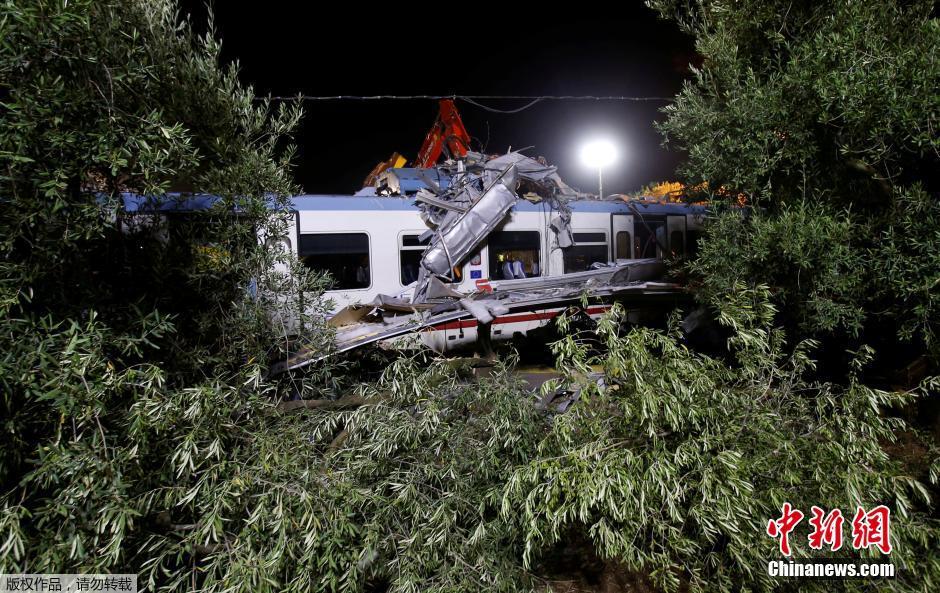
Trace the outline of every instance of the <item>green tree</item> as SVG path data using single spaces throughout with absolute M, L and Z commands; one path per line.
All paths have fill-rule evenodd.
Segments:
M 703 62 L 666 112 L 661 128 L 668 142 L 689 152 L 682 171 L 688 181 L 745 195 L 752 209 L 747 220 L 714 224 L 694 269 L 701 280 L 705 301 L 725 291 L 739 279 L 771 285 L 787 326 L 799 336 L 848 338 L 889 348 L 892 341 L 912 342 L 937 354 L 939 249 L 936 227 L 940 137 L 936 132 L 940 110 L 940 29 L 932 1 L 899 2 L 892 0 L 861 2 L 655 0 L 648 3 L 694 37 Z
M 534 566 L 547 549 L 579 534 L 590 542 L 598 555 L 633 573 L 647 574 L 656 588 L 666 591 L 868 590 L 872 583 L 773 579 L 766 572 L 767 561 L 781 557 L 776 542 L 763 533 L 769 519 L 778 517 L 784 501 L 808 513 L 812 505 L 851 512 L 859 505 L 869 508 L 882 503 L 893 509 L 894 549 L 889 559 L 898 566 L 900 578 L 886 585 L 902 591 L 933 591 L 940 581 L 940 561 L 934 552 L 940 540 L 940 525 L 931 516 L 931 493 L 907 467 L 885 454 L 883 447 L 895 442 L 905 423 L 882 412 L 907 404 L 917 393 L 874 390 L 859 382 L 858 373 L 870 359 L 870 350 L 856 352 L 846 386 L 813 379 L 812 341 L 803 342 L 788 350 L 782 329 L 771 329 L 776 312 L 766 287 L 747 288 L 741 282 L 727 292 L 719 310 L 719 321 L 731 330 L 728 361 L 698 354 L 683 345 L 678 331 L 668 333 L 646 329 L 622 330 L 620 307 L 599 324 L 597 333 L 606 348 L 598 354 L 570 335 L 554 345 L 560 369 L 567 369 L 561 384 L 580 390 L 580 399 L 567 414 L 557 417 L 529 461 L 519 466 L 505 485 L 501 514 L 525 535 L 524 563 Z M 822 557 L 808 548 L 806 522 L 792 536 L 795 558 Z M 936 485 L 940 466 L 937 458 L 928 478 Z M 595 368 L 603 369 L 602 381 L 590 376 Z
M 236 66 L 221 67 L 217 40 L 196 35 L 169 0 L 81 1 L 3 1 L 0 8 L 0 412 L 0 572 L 130 571 L 169 589 L 189 589 L 215 574 L 210 569 L 244 523 L 263 532 L 250 537 L 244 552 L 224 561 L 226 573 L 246 589 L 267 582 L 273 590 L 287 560 L 272 542 L 284 533 L 268 523 L 279 504 L 303 505 L 290 495 L 306 461 L 291 458 L 302 443 L 293 418 L 271 413 L 282 386 L 265 379 L 268 360 L 285 342 L 270 308 L 291 312 L 297 292 L 321 292 L 322 279 L 305 274 L 286 254 L 259 244 L 258 236 L 279 237 L 286 222 L 277 207 L 296 190 L 288 166 L 292 153 L 288 139 L 301 114 L 296 104 L 273 107 L 238 82 Z M 150 218 L 125 211 L 124 191 L 158 196 L 176 187 L 220 196 L 206 212 Z M 293 266 L 294 275 L 277 272 Z

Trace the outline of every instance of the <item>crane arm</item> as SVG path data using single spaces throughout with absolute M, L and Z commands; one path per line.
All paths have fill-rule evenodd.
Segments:
M 442 99 L 439 103 L 439 111 L 437 119 L 425 138 L 414 164 L 415 167 L 424 168 L 434 167 L 445 147 L 446 147 L 451 157 L 464 157 L 469 149 L 471 139 L 463 123 L 453 99 Z

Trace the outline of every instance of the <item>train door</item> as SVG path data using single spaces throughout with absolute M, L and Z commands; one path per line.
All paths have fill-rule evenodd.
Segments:
M 646 216 L 639 216 L 635 219 L 634 230 L 634 239 L 633 258 L 638 259 L 661 259 L 667 254 L 663 251 L 668 248 L 667 241 L 666 222 L 662 217 Z
M 668 239 L 669 255 L 672 257 L 684 257 L 686 252 L 685 244 L 687 225 L 686 215 L 666 216 L 666 222 Z
M 611 223 L 612 235 L 611 250 L 612 248 L 611 261 L 630 259 L 634 258 L 633 251 L 634 216 L 633 215 L 613 214 Z

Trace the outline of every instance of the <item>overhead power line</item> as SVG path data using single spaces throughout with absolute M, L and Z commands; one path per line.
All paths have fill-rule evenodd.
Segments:
M 338 95 L 320 96 L 310 95 L 274 96 L 265 98 L 276 101 L 372 101 L 431 100 L 451 99 L 464 101 L 475 106 L 491 112 L 512 114 L 520 112 L 542 101 L 613 101 L 636 102 L 664 102 L 673 101 L 673 97 L 602 95 L 453 95 Z M 479 103 L 478 100 L 521 101 L 528 101 L 528 103 L 516 109 L 500 109 Z M 264 96 L 257 99 L 264 100 Z

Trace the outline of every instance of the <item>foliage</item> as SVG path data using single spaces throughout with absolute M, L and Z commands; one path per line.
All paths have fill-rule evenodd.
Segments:
M 580 399 L 565 415 L 538 410 L 505 366 L 476 382 L 448 361 L 428 359 L 426 353 L 403 358 L 390 365 L 380 381 L 298 415 L 276 415 L 266 427 L 281 437 L 259 440 L 258 456 L 266 462 L 242 468 L 234 477 L 194 496 L 203 513 L 215 517 L 222 542 L 202 564 L 197 581 L 211 591 L 229 587 L 267 590 L 414 591 L 529 590 L 545 585 L 557 548 L 586 537 L 595 554 L 623 570 L 645 574 L 663 591 L 785 590 L 790 583 L 767 578 L 765 564 L 779 553 L 763 528 L 785 500 L 805 510 L 812 505 L 845 509 L 884 503 L 894 509 L 892 561 L 901 568 L 900 578 L 888 584 L 897 591 L 932 590 L 940 577 L 940 564 L 932 553 L 940 541 L 940 525 L 929 517 L 930 493 L 882 449 L 905 424 L 882 411 L 908 403 L 917 394 L 872 390 L 854 379 L 844 386 L 812 380 L 811 342 L 787 353 L 781 329 L 766 330 L 774 315 L 767 290 L 738 288 L 722 311 L 722 321 L 732 328 L 731 361 L 691 353 L 674 334 L 644 329 L 624 331 L 619 307 L 597 329 L 607 350 L 592 355 L 585 340 L 567 336 L 553 346 L 567 375 L 555 386 L 580 390 Z M 800 588 L 853 590 L 871 583 L 850 581 L 799 582 Z M 803 530 L 793 537 L 798 556 L 808 556 Z M 854 367 L 861 370 L 871 353 L 859 351 Z M 595 367 L 603 370 L 601 384 L 589 375 Z M 200 541 L 213 542 L 210 531 L 199 532 Z M 149 562 L 172 566 L 165 556 Z
M 857 226 L 848 214 L 828 211 L 823 204 L 800 203 L 783 207 L 777 216 L 757 210 L 744 217 L 734 211 L 718 217 L 709 226 L 710 236 L 722 239 L 703 242 L 698 257 L 690 266 L 698 280 L 698 297 L 706 302 L 721 303 L 730 286 L 752 282 L 754 278 L 764 279 L 777 289 L 776 299 L 785 305 L 797 302 L 803 305 L 796 308 L 793 321 L 803 335 L 821 330 L 831 332 L 841 328 L 857 334 L 861 330 L 866 311 L 859 305 L 869 294 L 870 288 L 864 275 L 864 253 L 854 244 Z
M 886 198 L 873 192 L 871 185 L 885 179 L 894 183 L 900 175 L 925 176 L 936 162 L 936 120 L 940 113 L 940 102 L 936 95 L 940 64 L 935 51 L 940 33 L 931 2 L 757 2 L 661 0 L 649 3 L 665 17 L 674 19 L 696 39 L 696 48 L 706 61 L 667 110 L 668 119 L 662 128 L 668 138 L 691 150 L 684 172 L 714 186 L 725 185 L 745 191 L 752 200 L 792 201 L 801 196 L 839 200 L 845 205 Z M 859 183 L 851 183 L 852 171 L 862 171 Z
M 916 394 L 873 390 L 853 379 L 846 387 L 812 380 L 811 342 L 787 354 L 781 329 L 767 330 L 774 314 L 766 289 L 738 288 L 722 310 L 722 321 L 732 329 L 731 361 L 691 353 L 674 334 L 644 329 L 624 331 L 619 307 L 597 327 L 606 351 L 592 354 L 583 340 L 568 336 L 554 345 L 567 389 L 580 389 L 580 400 L 564 415 L 539 411 L 505 366 L 478 382 L 447 360 L 431 360 L 421 353 L 395 361 L 376 384 L 365 385 L 337 400 L 315 400 L 309 412 L 279 412 L 270 401 L 274 389 L 259 377 L 244 387 L 216 385 L 165 393 L 149 368 L 107 379 L 110 386 L 132 390 L 135 400 L 128 413 L 133 440 L 144 452 L 170 441 L 163 453 L 179 483 L 134 497 L 133 513 L 121 505 L 122 494 L 147 477 L 119 460 L 129 449 L 112 443 L 100 448 L 93 420 L 82 442 L 103 454 L 92 477 L 65 483 L 57 504 L 35 510 L 23 505 L 7 509 L 6 524 L 29 513 L 58 529 L 47 550 L 22 536 L 11 544 L 32 551 L 30 567 L 66 555 L 66 535 L 84 522 L 101 529 L 99 553 L 126 554 L 112 542 L 147 534 L 139 554 L 125 560 L 166 590 L 225 590 L 416 591 L 527 590 L 541 586 L 556 548 L 584 534 L 597 555 L 626 570 L 647 574 L 661 590 L 780 590 L 788 584 L 769 580 L 763 567 L 779 553 L 762 529 L 783 502 L 845 509 L 885 502 L 894 510 L 892 560 L 903 570 L 891 588 L 900 591 L 932 590 L 940 576 L 940 565 L 932 553 L 940 541 L 940 524 L 927 516 L 929 492 L 882 449 L 905 424 L 881 412 L 907 403 Z M 51 445 L 34 483 L 71 477 L 71 453 Z M 82 375 L 97 385 L 108 364 L 85 354 L 92 344 L 84 337 L 75 342 Z M 819 589 L 852 588 L 857 581 L 815 582 Z M 125 523 L 124 538 L 109 533 L 115 512 Z M 92 479 L 108 486 L 108 496 L 88 487 Z M 69 521 L 56 520 L 55 510 L 69 508 Z M 855 368 L 860 369 L 871 353 L 858 352 Z M 588 376 L 597 367 L 603 371 L 602 384 Z M 61 384 L 76 385 L 81 381 L 63 375 Z M 103 556 L 95 566 L 115 566 Z M 809 552 L 797 542 L 797 555 Z M 197 425 L 180 434 L 176 427 Z
M 84 2 L 2 2 L 0 8 L 0 379 L 3 437 L 0 441 L 0 571 L 93 572 L 150 571 L 156 583 L 185 590 L 196 573 L 182 571 L 224 541 L 222 520 L 248 522 L 254 501 L 218 496 L 247 476 L 252 480 L 280 465 L 279 482 L 264 492 L 274 498 L 283 496 L 293 481 L 285 443 L 269 413 L 284 387 L 264 378 L 269 358 L 285 347 L 283 321 L 316 312 L 324 281 L 305 272 L 282 251 L 259 245 L 257 236 L 278 238 L 286 222 L 277 208 L 295 190 L 288 167 L 292 151 L 287 143 L 301 111 L 289 103 L 274 109 L 238 83 L 236 67 L 219 67 L 219 45 L 211 36 L 197 37 L 168 0 Z M 125 211 L 123 191 L 157 195 L 180 188 L 211 193 L 222 199 L 205 213 L 154 218 Z M 306 292 L 315 305 L 298 311 L 295 295 Z M 310 325 L 305 337 L 319 343 L 322 330 Z M 325 366 L 307 380 L 315 383 L 329 368 Z
M 695 269 L 709 286 L 732 286 L 740 271 L 750 272 L 749 282 L 773 286 L 785 323 L 801 328 L 794 336 L 857 335 L 867 328 L 866 340 L 892 349 L 891 326 L 901 328 L 892 341 L 914 339 L 936 353 L 935 268 L 928 267 L 937 243 L 934 229 L 911 222 L 936 216 L 940 138 L 936 133 L 940 111 L 940 53 L 940 26 L 931 1 L 822 2 L 690 0 L 654 0 L 647 3 L 691 34 L 704 61 L 670 107 L 661 128 L 668 142 L 689 152 L 681 171 L 691 185 L 704 182 L 745 194 L 756 217 L 734 232 L 732 223 L 718 223 L 706 237 L 707 246 Z M 907 256 L 922 260 L 924 265 L 898 262 L 902 244 Z M 897 234 L 901 227 L 915 235 Z
M 572 336 L 555 343 L 560 368 L 570 369 L 563 382 L 581 387 L 581 398 L 568 414 L 556 418 L 537 455 L 514 472 L 505 489 L 502 512 L 526 534 L 525 561 L 575 531 L 587 534 L 600 556 L 621 563 L 626 570 L 647 572 L 661 590 L 719 591 L 783 589 L 789 583 L 768 578 L 765 563 L 779 555 L 775 541 L 763 534 L 768 519 L 779 515 L 784 500 L 806 509 L 815 504 L 827 509 L 887 504 L 897 512 L 893 525 L 896 548 L 890 559 L 901 568 L 903 577 L 890 585 L 897 590 L 934 590 L 940 577 L 940 562 L 932 552 L 940 541 L 940 524 L 929 518 L 928 491 L 882 451 L 882 443 L 892 442 L 904 423 L 881 412 L 908 402 L 914 394 L 873 390 L 853 378 L 844 386 L 812 380 L 811 342 L 800 343 L 787 355 L 781 329 L 767 330 L 775 313 L 766 288 L 746 289 L 739 284 L 721 309 L 722 322 L 734 329 L 729 345 L 734 360 L 725 362 L 689 351 L 674 335 L 641 328 L 623 334 L 619 322 L 624 310 L 616 310 L 597 327 L 606 347 L 604 354 L 592 354 Z M 854 588 L 852 582 L 799 582 L 800 589 Z M 588 373 L 599 364 L 603 370 L 603 382 L 588 380 Z M 871 355 L 866 351 L 857 353 L 855 368 L 860 369 Z M 796 556 L 809 556 L 805 540 L 796 544 Z
M 920 338 L 934 352 L 940 350 L 938 319 L 940 272 L 940 217 L 940 205 L 935 197 L 918 186 L 900 193 L 894 205 L 889 225 L 880 232 L 878 250 L 871 255 L 877 257 L 873 262 L 878 298 L 893 304 L 890 321 L 898 327 L 899 335 L 905 339 Z
M 337 581 L 354 591 L 360 578 L 383 584 L 390 591 L 522 591 L 533 581 L 519 566 L 520 535 L 500 518 L 498 510 L 506 477 L 533 454 L 547 424 L 507 367 L 500 367 L 490 379 L 475 385 L 442 360 L 429 365 L 421 357 L 401 359 L 389 367 L 379 384 L 365 391 L 375 403 L 353 411 L 312 418 L 313 442 L 323 445 L 323 490 L 314 516 L 338 517 L 336 524 L 322 526 L 323 533 L 313 535 L 335 547 L 316 559 L 324 569 L 317 581 L 323 590 L 332 590 Z M 332 452 L 328 443 L 334 442 L 340 433 L 343 443 Z

